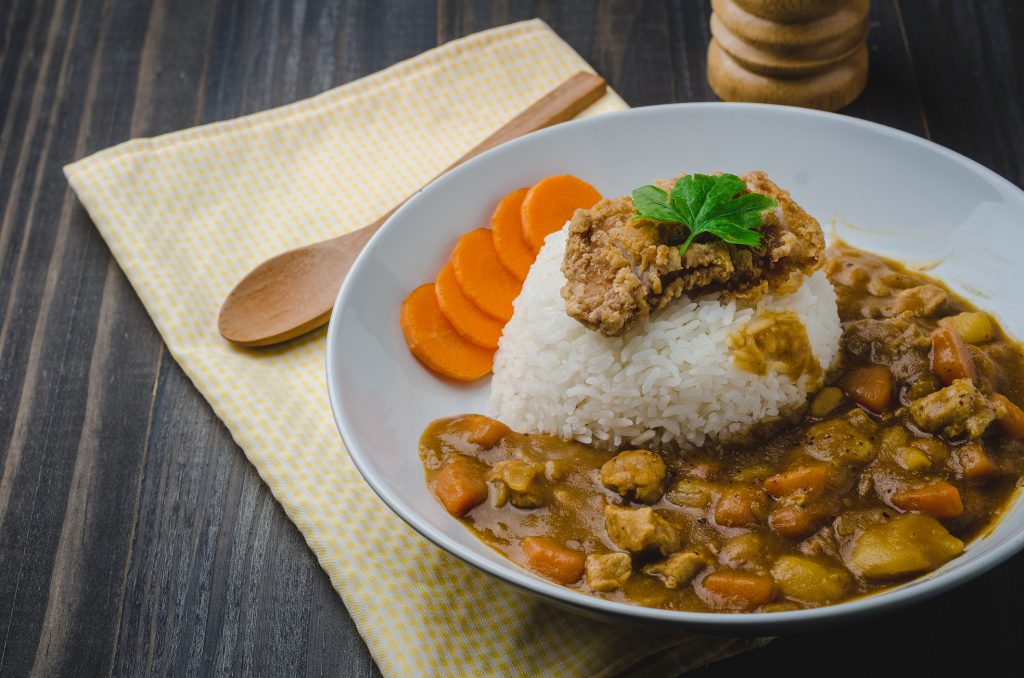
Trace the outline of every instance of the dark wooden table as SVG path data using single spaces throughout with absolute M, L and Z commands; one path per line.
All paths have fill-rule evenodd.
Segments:
M 168 354 L 141 305 L 61 175 L 61 165 L 121 141 L 242 115 L 307 97 L 474 31 L 529 17 L 543 17 L 633 105 L 714 99 L 704 79 L 708 2 L 511 2 L 363 0 L 3 0 L 0 4 L 0 647 L 0 676 L 197 673 L 374 675 L 376 668 L 337 595 L 306 545 L 223 427 Z M 845 112 L 925 136 L 967 155 L 1020 185 L 1024 179 L 1024 3 L 1006 1 L 875 0 L 872 12 L 870 81 L 865 94 Z M 1024 556 L 1020 556 L 942 598 L 876 620 L 825 632 L 779 639 L 762 650 L 706 668 L 694 675 L 712 676 L 800 669 L 838 675 L 1017 675 L 1024 636 Z

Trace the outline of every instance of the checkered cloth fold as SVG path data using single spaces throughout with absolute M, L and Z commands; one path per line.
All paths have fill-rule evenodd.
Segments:
M 225 424 L 319 558 L 385 675 L 607 675 L 640 665 L 651 674 L 677 673 L 749 646 L 741 639 L 656 634 L 604 624 L 567 613 L 498 583 L 458 561 L 418 536 L 378 499 L 357 473 L 336 431 L 327 401 L 324 372 L 324 330 L 280 348 L 256 352 L 235 349 L 220 338 L 214 324 L 220 302 L 238 279 L 259 262 L 282 251 L 368 224 L 544 93 L 587 64 L 543 23 L 534 19 L 457 40 L 370 76 L 282 108 L 149 139 L 135 139 L 66 166 L 66 176 L 152 317 L 169 350 Z M 619 96 L 609 93 L 585 115 L 626 108 Z

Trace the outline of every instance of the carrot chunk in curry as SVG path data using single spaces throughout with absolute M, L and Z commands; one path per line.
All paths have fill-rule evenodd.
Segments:
M 527 537 L 521 541 L 521 547 L 526 567 L 535 572 L 562 584 L 571 584 L 579 580 L 583 575 L 585 563 L 585 556 L 580 552 L 564 547 L 553 540 L 545 537 Z

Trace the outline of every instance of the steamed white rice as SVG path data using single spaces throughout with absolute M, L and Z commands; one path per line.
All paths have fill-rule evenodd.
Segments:
M 772 371 L 762 376 L 735 367 L 727 339 L 763 311 L 796 311 L 805 326 L 814 356 L 825 370 L 837 355 L 841 330 L 834 291 L 822 270 L 808 277 L 797 292 L 779 297 L 766 296 L 754 305 L 712 294 L 693 299 L 681 298 L 622 337 L 609 338 L 590 330 L 568 316 L 560 292 L 565 281 L 561 269 L 566 240 L 566 229 L 549 235 L 515 302 L 514 317 L 506 324 L 495 359 L 491 391 L 491 414 L 517 431 L 546 433 L 607 447 L 640 446 L 699 446 L 711 441 L 737 437 L 757 423 L 783 414 L 804 402 L 808 389 L 816 387 L 805 374 L 797 381 Z

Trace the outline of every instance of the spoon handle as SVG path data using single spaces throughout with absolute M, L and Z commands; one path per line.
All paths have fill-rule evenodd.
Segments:
M 447 171 L 490 149 L 531 132 L 570 120 L 601 98 L 606 93 L 606 84 L 603 78 L 595 74 L 581 71 L 575 74 L 531 105 L 448 167 Z
M 218 317 L 218 329 L 224 338 L 242 346 L 267 346 L 288 340 L 318 328 L 327 322 L 340 286 L 356 257 L 371 237 L 408 197 L 374 222 L 341 236 L 288 251 L 265 261 L 247 274 L 226 297 Z M 529 133 L 573 118 L 604 95 L 607 83 L 599 76 L 586 72 L 578 72 L 515 117 L 448 167 L 445 172 L 496 146 Z

